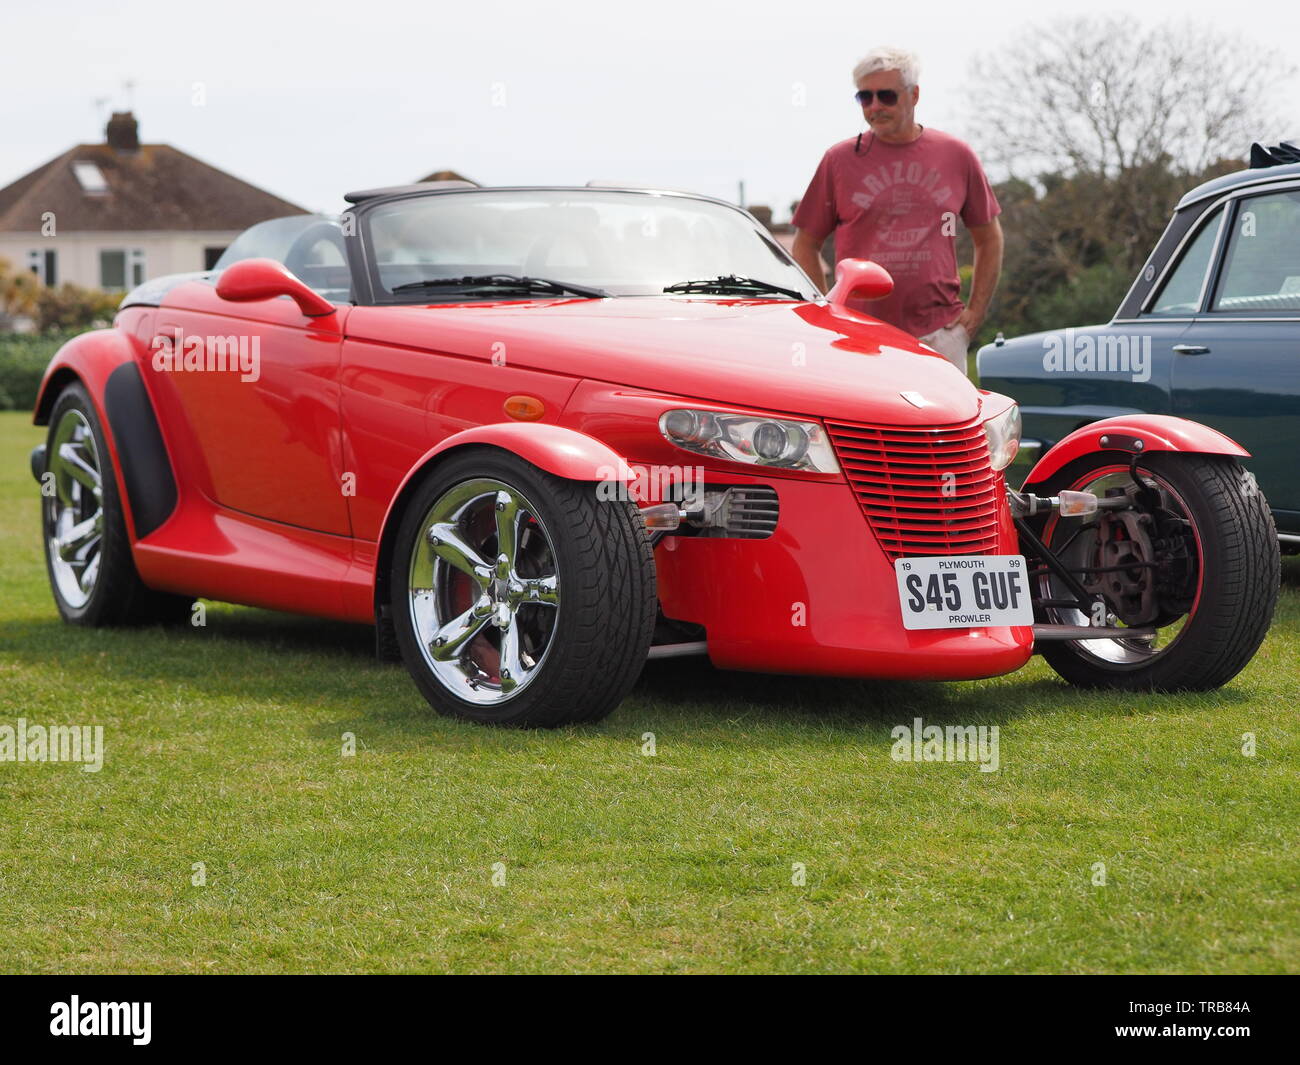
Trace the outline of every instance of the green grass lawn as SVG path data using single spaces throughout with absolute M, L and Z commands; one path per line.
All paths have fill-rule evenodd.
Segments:
M 1116 697 L 1068 689 L 1038 660 L 1009 678 L 957 684 L 847 682 L 725 674 L 691 661 L 653 663 L 626 704 L 597 727 L 535 733 L 481 728 L 434 716 L 399 667 L 374 660 L 370 630 L 211 604 L 205 629 L 87 632 L 59 622 L 46 586 L 27 452 L 42 436 L 19 414 L 0 414 L 0 723 L 103 724 L 107 756 L 99 774 L 68 764 L 0 762 L 0 968 L 23 972 L 562 971 L 729 972 L 1300 972 L 1300 559 L 1284 563 L 1284 594 L 1275 627 L 1255 662 L 1227 688 L 1211 695 Z M 1001 730 L 1001 771 L 982 774 L 974 763 L 895 763 L 889 729 L 918 716 L 937 724 L 997 724 Z M 657 756 L 641 754 L 645 732 L 655 733 Z M 1240 753 L 1245 732 L 1256 735 L 1256 756 Z M 347 732 L 356 735 L 357 755 L 341 756 Z M 806 884 L 792 884 L 794 862 L 806 866 Z M 207 884 L 194 886 L 194 863 L 204 863 Z

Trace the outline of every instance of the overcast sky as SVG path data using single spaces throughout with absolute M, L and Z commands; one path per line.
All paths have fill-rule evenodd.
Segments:
M 802 193 L 824 148 L 862 129 L 849 74 L 858 55 L 880 42 L 910 47 L 922 57 L 920 121 L 962 136 L 969 61 L 976 52 L 997 49 L 1021 27 L 1053 17 L 1050 4 L 1007 0 L 988 2 L 752 2 L 483 2 L 287 3 L 222 0 L 208 4 L 61 0 L 5 7 L 0 187 L 77 143 L 102 141 L 108 110 L 133 106 L 144 141 L 170 144 L 307 208 L 335 211 L 349 189 L 410 182 L 436 169 L 454 169 L 484 184 L 580 184 L 594 178 L 653 182 L 736 200 L 742 178 L 748 203 L 772 204 L 779 220 Z M 1190 17 L 1265 45 L 1300 40 L 1300 5 L 1152 1 L 1127 6 L 1148 23 Z M 1292 83 L 1285 99 L 1300 100 L 1300 85 Z M 1206 93 L 1214 92 L 1215 71 L 1206 71 Z

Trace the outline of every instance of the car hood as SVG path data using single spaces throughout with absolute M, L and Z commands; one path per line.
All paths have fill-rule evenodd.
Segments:
M 1066 339 L 1068 334 L 1076 338 L 1088 335 L 1095 337 L 1109 333 L 1111 329 L 1109 323 L 1083 326 L 1075 326 L 1024 334 L 1005 340 L 1000 344 L 996 342 L 986 344 L 979 348 L 977 354 L 977 361 L 982 366 L 987 360 L 994 361 L 1003 355 L 1021 357 L 1027 353 L 1036 354 L 1040 357 L 1047 352 L 1051 340 L 1061 341 Z
M 978 390 L 955 367 L 904 332 L 861 314 L 824 303 L 643 297 L 626 297 L 597 300 L 536 300 L 448 305 L 353 308 L 347 322 L 347 337 L 489 361 L 503 355 L 510 365 L 744 407 L 817 417 L 904 425 L 947 424 L 975 418 L 981 405 Z

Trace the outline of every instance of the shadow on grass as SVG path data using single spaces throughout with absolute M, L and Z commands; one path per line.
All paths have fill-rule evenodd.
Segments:
M 396 736 L 426 739 L 434 729 L 444 741 L 450 731 L 471 740 L 481 727 L 439 718 L 420 696 L 401 665 L 377 662 L 372 628 L 240 607 L 210 610 L 205 628 L 90 630 L 71 628 L 54 618 L 10 623 L 0 637 L 0 651 L 35 666 L 55 661 L 64 672 L 81 668 L 101 673 L 104 655 L 111 657 L 113 678 L 141 682 L 142 698 L 149 698 L 147 686 L 161 684 L 234 700 L 296 701 L 338 718 L 313 725 L 313 733 L 331 734 L 360 725 Z M 1005 723 L 1027 714 L 1062 713 L 1115 715 L 1185 712 L 1190 701 L 1207 710 L 1246 701 L 1234 688 L 1192 695 L 1161 695 L 1079 691 L 1054 678 L 1011 676 L 976 682 L 877 681 L 732 672 L 715 669 L 705 658 L 650 661 L 629 697 L 612 719 L 574 731 L 592 734 L 626 731 L 628 720 L 650 715 L 702 719 L 712 728 L 738 722 L 849 734 L 860 740 L 864 731 L 886 737 L 891 726 L 919 717 L 936 724 Z M 495 736 L 528 736 L 517 732 L 495 732 Z
M 1204 709 L 1244 703 L 1249 697 L 1229 686 L 1213 693 L 1167 694 L 1084 691 L 1054 677 L 1005 676 L 977 682 L 882 681 L 742 673 L 716 670 L 704 659 L 649 662 L 632 696 L 661 708 L 722 719 L 754 715 L 856 730 L 869 725 L 887 729 L 920 716 L 928 723 L 947 724 L 1005 723 L 1025 715 L 1100 713 L 1115 716 L 1185 712 L 1190 702 Z

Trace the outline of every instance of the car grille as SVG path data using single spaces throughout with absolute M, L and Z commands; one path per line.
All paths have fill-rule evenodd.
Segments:
M 991 466 L 986 436 L 978 420 L 961 424 L 921 429 L 893 426 L 874 426 L 830 421 L 825 422 L 836 454 L 872 531 L 890 559 L 921 555 L 984 554 L 996 552 L 999 498 L 998 478 Z

